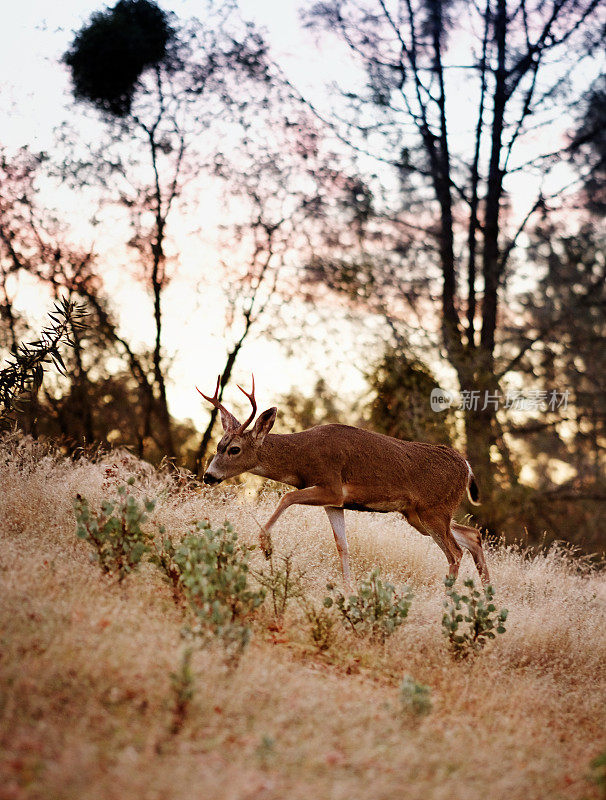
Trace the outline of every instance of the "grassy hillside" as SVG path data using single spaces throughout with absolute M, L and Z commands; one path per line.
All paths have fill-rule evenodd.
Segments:
M 282 629 L 275 625 L 268 603 L 255 615 L 252 640 L 237 664 L 229 663 L 221 646 L 195 646 L 192 661 L 194 694 L 180 730 L 174 733 L 174 681 L 186 645 L 181 634 L 185 618 L 156 569 L 147 564 L 119 584 L 91 562 L 89 545 L 75 537 L 73 497 L 80 492 L 96 507 L 132 474 L 138 476 L 133 492 L 158 499 L 153 517 L 176 541 L 192 520 L 207 518 L 214 524 L 229 518 L 244 541 L 255 543 L 258 529 L 254 518 L 265 519 L 275 502 L 275 495 L 253 502 L 241 488 L 194 490 L 122 453 L 74 463 L 46 455 L 30 443 L 10 438 L 0 451 L 0 619 L 0 799 L 180 798 L 325 800 L 378 799 L 595 798 L 601 795 L 589 762 L 606 749 L 606 587 L 604 576 L 560 551 L 529 558 L 513 547 L 487 550 L 498 605 L 509 608 L 508 629 L 473 660 L 453 662 L 441 629 L 445 559 L 432 540 L 416 534 L 394 515 L 347 514 L 352 564 L 358 578 L 378 564 L 385 579 L 410 585 L 415 594 L 407 621 L 384 645 L 355 637 L 339 626 L 327 653 L 315 650 L 301 606 L 291 604 Z M 328 523 L 322 509 L 292 507 L 275 527 L 274 543 L 277 553 L 293 552 L 308 596 L 320 605 L 328 580 L 339 580 L 338 558 Z M 403 710 L 398 691 L 405 673 L 431 688 L 432 712 L 421 718 Z M 476 576 L 468 553 L 459 577 Z

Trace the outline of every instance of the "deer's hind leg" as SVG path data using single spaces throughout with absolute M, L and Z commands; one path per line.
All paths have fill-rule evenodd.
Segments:
M 447 558 L 449 569 L 448 574 L 456 580 L 463 552 L 451 530 L 451 516 L 440 514 L 430 510 L 415 510 L 407 512 L 407 518 L 411 525 L 425 535 L 430 535 L 442 550 Z
M 480 531 L 476 528 L 459 524 L 452 520 L 451 525 L 452 534 L 459 545 L 470 551 L 479 574 L 482 584 L 485 586 L 490 583 L 490 578 L 482 547 L 481 536 Z

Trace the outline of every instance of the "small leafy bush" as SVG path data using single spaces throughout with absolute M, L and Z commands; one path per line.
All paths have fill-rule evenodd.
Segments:
M 173 598 L 178 605 L 182 605 L 186 602 L 181 579 L 181 570 L 175 561 L 175 546 L 169 538 L 165 538 L 159 543 L 153 540 L 152 545 L 152 551 L 149 557 L 150 562 L 159 568 L 165 581 L 170 585 L 173 593 Z M 164 527 L 160 527 L 160 534 L 165 533 Z
M 255 754 L 262 768 L 266 770 L 269 766 L 276 753 L 276 742 L 275 738 L 268 734 L 264 734 L 261 739 L 255 751 Z
M 302 578 L 304 574 L 294 566 L 292 552 L 278 556 L 275 560 L 273 554 L 270 558 L 269 570 L 250 570 L 254 577 L 267 591 L 271 600 L 274 617 L 278 620 L 283 618 L 290 600 L 303 598 Z
M 171 733 L 176 734 L 180 731 L 184 723 L 192 700 L 194 696 L 195 688 L 194 675 L 191 667 L 192 649 L 187 647 L 182 654 L 178 670 L 170 675 L 172 692 L 174 701 L 172 711 Z
M 395 587 L 390 583 L 381 581 L 379 568 L 375 568 L 366 579 L 361 582 L 358 593 L 346 599 L 342 593 L 335 591 L 333 584 L 327 584 L 327 588 L 334 596 L 325 596 L 324 605 L 328 609 L 335 605 L 343 621 L 356 635 L 368 635 L 372 638 L 383 642 L 389 636 L 404 622 L 408 614 L 412 599 L 412 593 L 405 586 L 401 593 L 397 593 Z
M 78 494 L 75 504 L 78 537 L 89 542 L 93 549 L 92 558 L 97 561 L 105 572 L 118 575 L 120 581 L 137 567 L 145 555 L 149 553 L 149 561 L 159 568 L 170 585 L 176 602 L 189 605 L 198 620 L 193 632 L 204 634 L 210 633 L 223 639 L 225 643 L 243 649 L 251 634 L 246 619 L 264 600 L 265 590 L 250 587 L 248 561 L 251 548 L 238 542 L 237 534 L 228 522 L 214 531 L 207 521 L 197 522 L 192 530 L 177 547 L 168 537 L 159 543 L 152 532 L 144 531 L 142 527 L 156 503 L 146 499 L 142 508 L 133 496 L 128 494 L 126 486 L 119 486 L 117 499 L 104 501 L 99 512 L 91 511 L 88 501 Z M 285 582 L 281 590 L 273 588 L 284 607 L 291 590 Z M 132 485 L 135 479 L 131 476 L 126 485 Z M 164 527 L 159 527 L 159 534 L 164 534 Z
M 21 410 L 21 400 L 32 392 L 36 392 L 42 384 L 45 366 L 51 363 L 61 375 L 66 375 L 66 367 L 61 354 L 61 347 L 66 345 L 73 348 L 74 344 L 71 335 L 74 331 L 85 327 L 84 320 L 87 313 L 85 305 L 63 298 L 55 303 L 53 312 L 49 313 L 50 323 L 43 328 L 38 340 L 19 344 L 0 369 L 0 428 L 12 426 L 14 413 Z
M 404 678 L 400 688 L 400 699 L 404 712 L 419 717 L 427 714 L 432 710 L 431 692 L 429 687 L 414 680 L 413 676 L 407 675 Z
M 317 608 L 312 602 L 304 602 L 303 605 L 305 616 L 309 624 L 309 632 L 312 640 L 317 649 L 322 652 L 328 650 L 333 643 L 335 619 L 328 609 L 324 607 Z
M 590 762 L 591 773 L 589 778 L 592 782 L 597 787 L 600 800 L 606 800 L 606 751 L 603 751 Z
M 494 639 L 496 634 L 505 633 L 505 623 L 508 613 L 507 609 L 498 610 L 493 602 L 494 590 L 490 585 L 480 589 L 476 588 L 473 579 L 464 580 L 464 585 L 468 590 L 467 594 L 459 595 L 454 588 L 455 579 L 449 576 L 445 580 L 447 599 L 444 603 L 445 611 L 442 621 L 443 633 L 448 639 L 453 658 L 460 660 L 480 651 L 490 639 Z
M 123 486 L 117 488 L 118 495 L 116 499 L 104 501 L 99 512 L 92 511 L 87 500 L 78 494 L 74 503 L 77 524 L 76 533 L 78 537 L 88 542 L 93 548 L 92 559 L 99 563 L 104 572 L 117 575 L 120 582 L 137 567 L 144 555 L 149 552 L 153 537 L 141 527 L 147 520 L 147 514 L 154 509 L 154 501 L 145 499 L 143 509 L 134 497 L 127 493 L 127 486 Z M 127 483 L 128 487 L 134 483 L 132 476 Z
M 238 542 L 238 536 L 228 521 L 214 531 L 206 521 L 196 523 L 194 532 L 187 535 L 175 550 L 172 559 L 180 572 L 180 583 L 188 603 L 197 618 L 198 624 L 196 632 L 212 634 L 223 639 L 226 644 L 242 649 L 248 642 L 251 633 L 246 619 L 264 600 L 265 592 L 263 588 L 257 590 L 250 587 L 248 561 L 251 548 Z

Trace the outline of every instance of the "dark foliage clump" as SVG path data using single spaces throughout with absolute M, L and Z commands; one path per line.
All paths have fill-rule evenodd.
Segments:
M 10 356 L 0 371 L 0 425 L 12 420 L 13 413 L 19 410 L 21 401 L 29 394 L 38 390 L 42 383 L 45 366 L 50 362 L 60 374 L 66 375 L 66 368 L 60 350 L 61 345 L 74 346 L 70 335 L 76 330 L 84 327 L 83 320 L 87 313 L 85 306 L 64 298 L 55 303 L 53 312 L 49 314 L 50 323 L 45 326 L 37 340 L 20 344 Z
M 119 117 L 125 117 L 130 111 L 138 80 L 145 70 L 161 63 L 169 57 L 169 45 L 174 38 L 174 32 L 169 23 L 167 14 L 150 0 L 121 0 L 113 8 L 94 14 L 89 22 L 76 35 L 71 47 L 64 56 L 64 61 L 71 70 L 74 96 L 79 100 L 88 101 L 99 109 Z
M 438 381 L 427 366 L 414 359 L 401 350 L 389 348 L 385 353 L 373 373 L 368 376 L 375 396 L 370 407 L 369 421 L 371 429 L 403 440 L 416 440 L 438 444 L 450 445 L 454 432 L 454 416 L 450 408 L 438 413 L 432 410 L 430 400 L 432 392 L 438 385 Z

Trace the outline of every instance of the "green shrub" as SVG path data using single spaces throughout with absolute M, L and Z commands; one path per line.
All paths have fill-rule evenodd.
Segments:
M 248 559 L 251 548 L 239 543 L 237 534 L 228 522 L 214 531 L 207 521 L 198 522 L 177 548 L 168 537 L 159 544 L 152 533 L 141 528 L 156 505 L 153 500 L 145 500 L 143 509 L 128 491 L 126 486 L 119 486 L 117 499 L 104 501 L 99 512 L 91 511 L 88 501 L 78 494 L 75 504 L 78 537 L 88 541 L 93 549 L 92 558 L 97 561 L 105 572 L 118 575 L 120 581 L 138 565 L 144 556 L 149 553 L 149 560 L 159 568 L 170 585 L 176 602 L 189 604 L 197 619 L 195 633 L 211 633 L 241 649 L 248 641 L 251 632 L 245 619 L 264 601 L 265 590 L 251 588 L 248 581 L 249 573 Z M 284 607 L 292 591 L 287 580 L 281 577 L 283 588 L 274 587 L 274 593 Z M 129 478 L 128 485 L 134 484 L 134 478 Z M 159 533 L 164 534 L 164 527 L 159 527 Z
M 186 648 L 182 654 L 178 670 L 170 675 L 172 692 L 174 701 L 172 711 L 171 733 L 175 734 L 180 731 L 185 721 L 189 707 L 193 698 L 195 689 L 194 684 L 194 676 L 191 667 L 191 662 L 192 652 L 191 648 Z
M 99 563 L 104 572 L 117 575 L 120 581 L 138 566 L 145 553 L 149 552 L 153 537 L 142 529 L 142 525 L 147 521 L 147 514 L 154 509 L 154 500 L 145 500 L 143 509 L 134 497 L 127 493 L 127 486 L 119 486 L 117 499 L 103 501 L 100 512 L 91 511 L 88 501 L 78 494 L 74 503 L 77 524 L 76 533 L 78 537 L 88 542 L 93 547 L 92 558 Z M 126 483 L 130 486 L 135 482 L 132 477 Z
M 74 344 L 70 334 L 85 327 L 84 320 L 87 314 L 86 305 L 77 303 L 67 298 L 63 298 L 55 302 L 53 312 L 49 313 L 50 322 L 41 331 L 40 338 L 34 341 L 19 344 L 13 351 L 0 369 L 0 429 L 13 426 L 15 413 L 22 410 L 21 401 L 35 394 L 42 384 L 45 367 L 51 363 L 61 375 L 66 375 L 66 367 L 59 348 L 66 345 L 73 348 Z
M 392 584 L 381 580 L 379 568 L 375 568 L 366 579 L 361 582 L 358 593 L 346 599 L 342 593 L 335 591 L 333 584 L 327 584 L 327 589 L 333 593 L 334 597 L 324 597 L 324 607 L 329 608 L 335 605 L 343 621 L 347 625 L 358 635 L 367 635 L 376 640 L 383 641 L 395 631 L 404 621 L 408 614 L 412 599 L 412 593 L 405 586 L 400 594 Z
M 267 769 L 276 754 L 276 742 L 275 738 L 267 734 L 264 734 L 261 739 L 255 751 L 255 754 L 262 768 Z
M 335 621 L 333 616 L 325 607 L 317 608 L 311 602 L 304 602 L 303 605 L 305 616 L 309 624 L 309 631 L 312 641 L 319 651 L 325 651 L 329 649 L 334 639 L 334 627 Z
M 589 778 L 593 784 L 597 787 L 600 800 L 606 800 L 606 751 L 603 751 L 590 762 L 591 774 Z
M 422 716 L 427 714 L 432 710 L 431 693 L 429 687 L 414 680 L 413 676 L 407 675 L 403 680 L 400 689 L 400 700 L 404 711 L 415 716 Z
M 196 632 L 203 634 L 210 633 L 224 640 L 227 645 L 234 645 L 239 649 L 244 648 L 251 634 L 246 618 L 264 601 L 265 589 L 256 590 L 250 587 L 248 561 L 251 548 L 238 542 L 238 535 L 227 521 L 217 530 L 212 529 L 207 521 L 196 523 L 194 532 L 187 535 L 175 550 L 172 558 L 180 572 L 180 584 L 189 605 L 197 618 Z
M 252 576 L 268 591 L 271 602 L 274 616 L 278 621 L 283 618 L 290 600 L 302 598 L 303 594 L 302 582 L 303 574 L 300 570 L 294 567 L 292 552 L 275 558 L 272 553 L 270 560 L 269 570 L 251 570 Z
M 157 566 L 160 570 L 164 579 L 171 587 L 173 594 L 173 598 L 178 605 L 183 605 L 185 601 L 185 597 L 181 579 L 181 570 L 175 561 L 175 549 L 174 545 L 170 539 L 164 538 L 159 545 L 155 540 L 151 543 L 152 551 L 149 557 L 150 562 Z M 160 534 L 165 533 L 164 527 L 160 527 Z
M 447 636 L 452 655 L 457 659 L 464 659 L 481 650 L 490 639 L 494 639 L 496 634 L 505 633 L 505 624 L 508 613 L 507 609 L 498 610 L 493 603 L 494 593 L 492 586 L 487 586 L 480 590 L 476 588 L 473 579 L 464 580 L 464 586 L 469 590 L 468 594 L 459 595 L 454 588 L 455 579 L 449 576 L 445 580 L 447 598 L 444 603 L 445 611 L 442 621 L 443 633 Z

